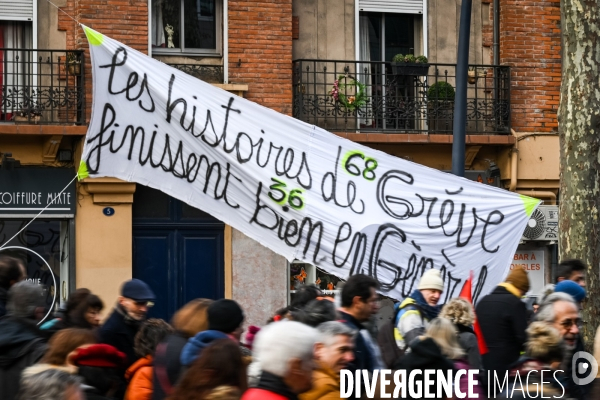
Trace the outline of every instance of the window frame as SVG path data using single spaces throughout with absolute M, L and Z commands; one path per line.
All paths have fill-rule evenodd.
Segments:
M 223 54 L 223 10 L 224 0 L 215 0 L 215 14 L 216 42 L 215 49 L 188 48 L 182 47 L 172 49 L 159 47 L 153 47 L 151 42 L 149 43 L 152 55 L 173 56 L 208 56 L 221 57 Z M 180 0 L 181 4 L 180 9 L 180 43 L 184 45 L 185 43 L 185 31 L 181 26 L 184 22 L 185 9 L 184 8 L 184 0 Z M 152 17 L 148 18 L 149 24 L 149 31 L 150 35 L 153 35 Z M 154 0 L 149 0 L 149 12 L 152 12 Z

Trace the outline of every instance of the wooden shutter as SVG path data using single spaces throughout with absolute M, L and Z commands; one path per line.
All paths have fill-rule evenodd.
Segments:
M 8 1 L 2 0 L 0 2 L 0 20 L 27 21 L 33 21 L 33 2 L 38 0 L 12 0 Z
M 359 11 L 368 12 L 404 13 L 409 14 L 423 14 L 423 0 L 359 0 Z

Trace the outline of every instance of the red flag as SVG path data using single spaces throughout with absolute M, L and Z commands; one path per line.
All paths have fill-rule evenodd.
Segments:
M 473 305 L 472 298 L 472 287 L 473 273 L 471 270 L 469 278 L 465 283 L 459 295 L 460 298 L 463 298 L 468 301 Z M 479 350 L 482 355 L 487 353 L 488 349 L 483 337 L 480 326 L 476 317 L 475 319 L 473 327 L 478 340 L 478 344 Z
M 470 303 L 472 304 L 472 279 L 473 275 L 472 271 L 470 271 L 470 275 L 468 280 L 465 283 L 459 295 L 460 298 L 466 299 Z

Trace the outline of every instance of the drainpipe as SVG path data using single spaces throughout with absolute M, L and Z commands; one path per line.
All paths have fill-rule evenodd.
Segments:
M 500 29 L 499 24 L 500 24 L 499 20 L 499 16 L 500 0 L 494 0 L 493 3 L 493 47 L 492 45 L 493 51 L 493 65 L 500 65 L 500 54 L 499 43 Z
M 493 0 L 493 43 L 492 47 L 493 53 L 493 65 L 500 66 L 500 50 L 499 46 L 500 26 L 499 18 L 500 0 Z M 494 98 L 495 104 L 499 104 L 500 98 L 500 85 L 499 72 L 497 68 L 494 68 L 494 89 Z M 496 122 L 497 123 L 501 122 L 498 119 Z
M 429 1 L 425 0 L 423 2 L 423 22 L 422 27 L 423 31 L 422 32 L 423 50 L 422 54 L 426 57 L 430 56 L 429 55 L 428 52 L 428 2 Z
M 526 190 L 518 190 L 515 192 L 521 194 L 540 199 L 549 199 L 550 201 L 550 205 L 556 205 L 556 198 L 557 198 L 556 194 L 550 191 L 527 190 Z
M 511 133 L 515 139 L 515 143 L 511 151 L 511 178 L 510 182 L 509 191 L 513 192 L 516 190 L 517 184 L 518 160 L 518 138 L 516 132 L 511 128 Z

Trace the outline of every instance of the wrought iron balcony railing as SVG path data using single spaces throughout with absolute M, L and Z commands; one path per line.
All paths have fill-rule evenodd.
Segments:
M 84 124 L 85 118 L 84 53 L 79 50 L 41 50 L 0 48 L 0 122 L 32 123 L 49 124 Z
M 194 77 L 202 80 L 209 83 L 223 83 L 224 78 L 223 73 L 223 66 L 219 65 L 208 65 L 186 64 L 180 64 L 166 63 L 170 66 L 188 74 Z
M 413 133 L 432 133 L 451 134 L 453 129 L 455 74 L 455 64 L 394 65 L 388 62 L 368 62 L 304 59 L 294 61 L 293 78 L 293 117 L 331 131 L 343 131 Z M 467 134 L 505 134 L 510 132 L 510 68 L 506 66 L 470 65 L 469 82 L 467 90 Z

